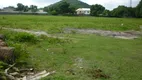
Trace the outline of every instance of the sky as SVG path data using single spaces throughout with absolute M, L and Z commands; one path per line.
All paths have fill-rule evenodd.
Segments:
M 27 6 L 32 5 L 36 5 L 39 7 L 37 8 L 42 8 L 49 5 L 59 1 L 61 0 L 0 0 L 0 8 L 6 7 L 9 6 L 15 6 L 16 8 L 17 3 L 21 3 L 25 5 L 29 5 Z M 117 7 L 119 6 L 117 5 L 124 5 L 129 7 L 130 5 L 130 0 L 79 0 L 82 1 L 91 5 L 94 4 L 101 4 L 102 5 L 107 9 L 111 10 Z M 132 6 L 134 7 L 138 4 L 140 0 L 132 0 Z

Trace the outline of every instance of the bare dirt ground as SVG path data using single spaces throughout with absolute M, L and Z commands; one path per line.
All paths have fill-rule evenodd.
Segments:
M 24 32 L 36 35 L 37 36 L 44 35 L 48 37 L 56 38 L 63 39 L 65 37 L 60 37 L 49 34 L 46 32 L 42 31 L 38 31 L 28 30 L 20 29 L 8 28 L 3 28 L 1 29 L 8 30 L 18 32 Z
M 81 34 L 94 34 L 102 36 L 106 36 L 111 37 L 123 39 L 134 39 L 139 38 L 142 34 L 142 32 L 138 31 L 126 31 L 122 32 L 110 31 L 103 30 L 89 29 L 81 29 L 69 28 L 65 28 L 64 30 L 63 28 L 63 33 L 68 34 L 72 33 Z M 48 37 L 58 38 L 62 39 L 65 37 L 54 36 L 43 31 L 36 31 L 28 30 L 20 29 L 6 28 L 2 28 L 2 29 L 14 31 L 19 32 L 24 32 L 32 34 L 37 35 L 37 36 L 44 35 Z
M 89 29 L 80 29 L 66 28 L 65 30 L 64 28 L 64 33 L 71 33 L 84 34 L 94 34 L 102 36 L 107 36 L 116 38 L 127 39 L 135 39 L 140 37 L 141 34 L 142 36 L 142 32 L 138 31 L 127 31 L 123 32 L 109 31 L 103 30 Z

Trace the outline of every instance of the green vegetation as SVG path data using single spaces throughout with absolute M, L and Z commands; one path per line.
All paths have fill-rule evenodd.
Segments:
M 56 71 L 56 73 L 46 77 L 41 80 L 95 80 L 93 79 L 100 80 L 142 80 L 142 63 L 141 65 L 142 57 L 142 38 L 131 40 L 116 39 L 114 38 L 98 36 L 93 34 L 87 35 L 83 35 L 75 33 L 71 34 L 61 34 L 59 35 L 65 37 L 65 39 L 52 38 L 42 35 L 38 37 L 27 33 L 22 33 L 5 30 L 0 29 L 0 33 L 5 34 L 6 36 L 6 42 L 9 44 L 7 45 L 16 47 L 16 53 L 19 57 L 18 52 L 21 57 L 16 60 L 20 62 L 25 61 L 27 62 L 26 66 L 34 67 L 35 70 L 39 71 L 43 70 L 52 71 Z M 57 33 L 62 33 L 64 28 L 91 28 L 109 30 L 123 31 L 128 30 L 140 30 L 139 26 L 142 25 L 142 19 L 126 18 L 107 18 L 85 17 L 79 17 L 47 16 L 26 16 L 20 15 L 14 16 L 10 15 L 6 16 L 2 15 L 0 17 L 0 27 L 19 28 L 33 30 L 37 31 L 41 30 L 56 34 Z M 4 64 L 0 61 L 0 71 L 2 71 Z M 121 26 L 122 22 L 125 25 Z
M 134 30 L 140 30 L 140 25 L 142 25 L 142 19 L 128 18 L 107 18 L 91 17 L 71 17 L 55 16 L 33 16 L 17 15 L 0 15 L 0 26 L 2 27 L 19 28 L 33 30 L 40 30 L 48 32 L 48 33 L 63 32 L 63 28 L 90 28 L 97 29 L 110 30 L 117 31 Z M 123 26 L 121 25 L 122 23 L 123 25 Z
M 64 2 L 68 2 L 66 3 L 71 4 L 69 5 L 75 8 L 75 9 L 80 8 L 90 8 L 90 5 L 84 2 L 77 0 L 62 0 L 58 2 L 45 7 L 44 6 L 44 10 L 48 12 L 52 11 L 52 9 L 58 11 L 58 9 L 61 3 L 62 4 Z M 65 6 L 64 8 L 66 8 Z M 48 10 L 48 8 L 49 8 L 49 9 Z
M 54 5 L 47 7 L 44 8 L 44 10 L 48 12 L 50 14 L 55 15 L 59 15 L 57 14 L 63 15 L 75 15 L 76 12 L 74 11 L 76 10 L 75 6 L 72 6 L 69 2 L 62 0 L 64 1 L 61 1 L 57 3 Z M 56 14 L 55 14 L 55 13 L 56 13 Z
M 105 75 L 111 77 L 107 79 L 112 80 L 124 80 L 122 79 L 128 80 L 126 79 L 131 80 L 135 79 L 136 80 L 140 80 L 141 78 L 141 71 L 142 67 L 141 62 L 141 51 L 142 53 L 141 47 L 142 49 L 141 43 L 142 45 L 141 39 L 133 40 L 125 40 L 109 38 L 105 37 L 101 37 L 93 35 L 78 35 L 72 34 L 74 35 L 68 35 L 68 37 L 73 38 L 73 42 L 61 44 L 62 43 L 49 44 L 47 39 L 46 41 L 46 39 L 36 46 L 31 46 L 28 48 L 32 56 L 32 64 L 37 67 L 37 69 L 43 70 L 44 69 L 49 70 L 47 71 L 55 70 L 58 72 L 57 73 L 42 80 L 83 80 L 81 79 L 88 80 L 94 80 L 95 78 L 95 73 L 91 72 L 94 70 L 101 69 Z M 103 77 L 99 78 L 96 79 L 100 80 L 102 80 L 105 78 Z M 47 49 L 49 50 L 47 52 L 46 48 Z
M 95 4 L 97 5 L 92 5 L 91 8 L 91 14 L 89 15 L 96 16 L 100 16 L 100 13 L 101 15 L 104 11 L 105 9 L 106 8 L 101 5 Z
M 142 16 L 141 17 L 142 12 L 141 7 L 142 9 L 142 0 L 139 3 L 136 7 L 128 7 L 123 5 L 119 5 L 118 7 L 113 9 L 113 10 L 110 11 L 106 9 L 102 5 L 98 4 L 90 5 L 90 6 L 86 3 L 82 2 L 78 0 L 62 0 L 58 2 L 49 6 L 44 7 L 44 11 L 46 11 L 50 14 L 55 15 L 66 15 L 64 14 L 68 15 L 66 14 L 71 15 L 75 15 L 75 10 L 79 8 L 91 8 L 91 14 L 89 15 L 94 16 L 98 16 L 102 17 L 100 16 L 107 17 L 120 17 L 118 18 L 127 17 L 134 17 L 141 18 Z
M 136 17 L 142 17 L 142 0 L 141 0 L 139 4 L 137 5 L 136 10 Z

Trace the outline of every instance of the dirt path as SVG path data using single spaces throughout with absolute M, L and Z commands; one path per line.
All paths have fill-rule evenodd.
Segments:
M 64 39 L 64 37 L 54 36 L 43 31 L 34 31 L 30 30 L 18 29 L 9 28 L 5 28 L 3 27 L 2 29 L 13 31 L 18 32 L 24 32 L 36 35 L 36 36 L 45 35 L 45 36 L 55 38 Z
M 66 28 L 65 30 L 64 28 L 64 33 L 72 33 L 85 34 L 95 34 L 103 36 L 107 36 L 116 38 L 127 39 L 134 39 L 139 38 L 139 37 L 142 33 L 142 32 L 134 31 L 128 31 L 122 32 L 108 31 L 102 30 L 88 29 L 76 29 L 70 28 Z
M 65 30 L 64 28 L 64 33 L 70 33 L 85 34 L 94 34 L 102 36 L 107 36 L 116 38 L 125 39 L 135 39 L 140 37 L 141 34 L 142 36 L 142 32 L 136 31 L 128 31 L 122 32 L 108 31 L 102 30 L 88 29 L 80 29 L 66 28 Z M 6 28 L 3 27 L 2 29 L 14 31 L 19 32 L 25 32 L 39 36 L 42 35 L 44 35 L 48 37 L 57 38 L 64 39 L 64 37 L 55 36 L 47 33 L 43 31 L 36 31 L 28 30 L 20 29 Z

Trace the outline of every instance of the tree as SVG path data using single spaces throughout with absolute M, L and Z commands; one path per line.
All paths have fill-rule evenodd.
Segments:
M 91 15 L 94 16 L 98 16 L 104 12 L 105 9 L 106 8 L 101 5 L 97 4 L 96 5 L 92 5 L 91 8 Z
M 28 6 L 24 6 L 24 10 L 22 11 L 26 12 L 30 9 L 29 8 Z
M 38 10 L 36 5 L 32 5 L 31 4 L 30 9 L 32 12 L 36 12 Z
M 48 8 L 47 6 L 43 8 L 43 11 L 48 12 L 49 10 L 49 6 Z
M 128 15 L 130 17 L 136 17 L 135 13 L 136 9 L 136 8 L 129 7 L 127 8 L 129 12 Z
M 112 16 L 117 17 L 127 17 L 128 16 L 128 12 L 127 7 L 123 6 L 118 6 L 117 8 L 113 9 L 112 14 Z
M 142 0 L 141 0 L 137 6 L 136 9 L 136 14 L 135 12 L 136 16 L 137 17 L 142 17 Z
M 58 15 L 57 11 L 55 10 L 54 10 L 50 13 L 53 15 Z
M 76 12 L 75 10 L 77 9 L 73 6 L 69 6 L 69 14 L 70 12 L 73 16 Z
M 62 15 L 74 15 L 75 13 L 76 8 L 73 6 L 69 4 L 71 3 L 69 3 L 65 0 L 61 0 L 63 1 L 59 1 L 61 2 L 53 6 L 51 5 L 48 7 L 44 7 L 44 11 L 46 11 L 50 14 L 55 15 L 61 14 Z
M 106 17 L 110 17 L 111 15 L 110 11 L 108 10 L 104 10 L 104 13 L 103 11 L 102 16 Z
M 59 4 L 59 10 L 61 14 L 64 14 L 69 13 L 70 9 L 69 10 L 70 4 L 65 1 L 61 1 L 63 2 Z
M 50 6 L 48 7 L 44 7 L 44 11 L 48 12 L 48 13 L 53 15 L 53 13 L 57 13 L 55 14 L 58 15 L 60 10 L 59 11 L 59 6 Z
M 114 17 L 136 17 L 135 13 L 136 9 L 137 8 L 127 7 L 122 5 L 120 6 L 119 6 L 111 11 L 111 16 Z
M 17 5 L 17 9 L 15 10 L 19 11 L 23 11 L 24 9 L 24 5 L 22 3 L 18 3 Z

